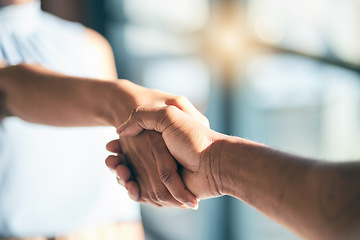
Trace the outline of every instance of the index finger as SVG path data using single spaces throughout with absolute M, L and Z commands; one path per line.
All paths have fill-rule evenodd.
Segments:
M 206 126 L 209 127 L 210 127 L 210 125 L 208 119 L 198 110 L 195 107 L 186 97 L 182 96 L 178 96 L 176 99 L 172 98 L 168 100 L 165 101 L 165 104 L 175 106 L 184 112 L 188 113 L 189 114 L 194 117 Z
M 160 133 L 164 132 L 169 126 L 171 126 L 174 121 L 178 121 L 181 122 L 185 114 L 175 106 L 168 106 L 166 107 L 159 107 L 155 108 L 145 107 L 138 107 L 134 110 L 130 119 L 124 124 L 119 127 L 117 131 L 120 136 L 136 136 L 144 130 L 154 130 Z
M 155 158 L 159 176 L 162 183 L 163 183 L 170 193 L 177 201 L 182 203 L 189 208 L 196 210 L 198 207 L 198 203 L 196 197 L 186 188 L 184 183 L 179 174 L 178 170 L 178 166 L 175 159 L 172 157 L 167 148 L 161 148 L 160 145 L 156 145 L 153 149 L 153 153 Z
M 122 150 L 118 139 L 114 139 L 116 140 L 113 140 L 108 143 L 107 142 L 106 149 L 109 151 L 113 153 L 122 153 Z

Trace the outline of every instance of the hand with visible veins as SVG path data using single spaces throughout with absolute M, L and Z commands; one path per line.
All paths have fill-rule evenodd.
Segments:
M 181 175 L 186 187 L 199 199 L 203 199 L 226 195 L 232 196 L 241 200 L 306 239 L 329 239 L 333 240 L 342 239 L 357 240 L 360 236 L 360 161 L 336 162 L 327 162 L 297 156 L 273 149 L 261 144 L 237 137 L 224 135 L 211 130 L 189 115 L 172 106 L 157 108 L 139 107 L 134 111 L 130 120 L 118 128 L 119 137 L 137 136 L 143 134 L 145 130 L 157 131 L 161 134 L 169 151 L 182 166 Z M 130 194 L 135 194 L 140 187 L 141 192 L 148 187 L 142 182 L 129 181 L 131 174 L 126 167 L 122 167 L 118 174 L 127 187 Z M 167 188 L 175 188 L 171 177 L 175 172 L 158 168 L 159 174 L 167 177 L 162 180 Z
M 163 118 L 156 119 L 160 124 L 152 122 L 154 125 L 143 127 L 146 129 L 155 130 L 161 133 L 167 147 L 172 155 L 182 166 L 180 170 L 183 180 L 190 191 L 194 194 L 197 199 L 204 199 L 219 196 L 222 194 L 216 182 L 211 173 L 213 164 L 207 156 L 208 148 L 213 142 L 217 134 L 199 121 L 194 121 L 190 114 L 179 115 L 180 119 L 170 128 L 165 130 L 161 129 L 163 124 L 167 124 L 167 119 Z M 136 200 L 142 202 L 141 193 L 146 191 L 148 187 L 142 180 L 137 181 L 137 177 L 131 174 L 131 170 L 121 163 L 126 161 L 124 157 L 121 153 L 117 161 L 113 156 L 106 161 L 109 168 L 116 169 L 118 176 L 127 189 L 131 197 Z M 176 162 L 174 165 L 172 160 L 163 157 L 157 162 L 158 172 L 160 178 L 166 187 L 174 192 L 179 185 L 177 177 L 178 176 Z M 147 132 L 140 126 L 136 126 L 135 121 L 143 121 L 137 117 L 139 116 L 138 110 L 143 108 L 139 108 L 133 114 L 131 119 L 121 127 L 117 128 L 120 133 L 120 139 L 126 136 L 133 136 L 138 137 Z M 113 141 L 107 145 L 108 150 L 112 152 L 116 152 L 120 150 L 119 142 Z M 180 110 L 172 106 L 161 111 L 178 111 Z M 191 121 L 191 128 L 187 128 L 187 124 L 183 125 L 181 124 Z M 121 128 L 126 126 L 130 128 L 121 133 Z M 147 116 L 144 112 L 140 112 L 141 116 Z M 170 167 L 166 167 L 167 163 L 171 163 Z M 124 148 L 124 143 L 120 145 Z M 193 137 L 191 140 L 188 136 Z M 181 188 L 176 191 L 181 191 Z
M 148 203 L 154 206 L 160 207 L 164 206 L 197 209 L 198 205 L 196 198 L 187 190 L 179 174 L 178 165 L 168 150 L 162 139 L 161 135 L 153 131 L 145 131 L 139 135 L 131 138 L 123 137 L 118 140 L 114 140 L 107 145 L 108 150 L 118 154 L 110 156 L 105 160 L 108 167 L 116 171 L 118 178 L 118 182 L 128 190 L 130 198 L 141 203 Z M 137 144 L 144 146 L 148 146 L 146 149 L 140 148 L 141 153 L 136 148 Z M 147 157 L 149 151 L 152 156 Z M 171 185 L 167 184 L 171 181 Z
M 197 199 L 186 188 L 179 174 L 177 162 L 169 152 L 160 134 L 155 131 L 145 131 L 137 136 L 129 137 L 123 137 L 118 140 L 114 140 L 107 145 L 107 149 L 118 155 L 111 155 L 107 158 L 106 163 L 110 168 L 114 169 L 120 178 L 119 183 L 127 188 L 129 192 L 129 196 L 134 200 L 145 204 L 145 202 L 158 207 L 164 206 L 197 209 L 198 207 Z M 204 126 L 208 128 L 208 122 L 206 118 L 196 110 L 190 102 L 186 98 L 180 97 L 179 99 L 166 101 L 167 104 L 174 106 L 196 117 L 201 121 Z M 139 188 L 139 183 L 144 187 Z
M 16 116 L 28 122 L 56 126 L 112 126 L 117 127 L 129 117 L 134 109 L 141 105 L 154 106 L 162 106 L 173 105 L 208 124 L 207 120 L 186 98 L 147 88 L 137 85 L 127 80 L 112 79 L 74 77 L 52 71 L 38 65 L 20 64 L 12 66 L 0 68 L 0 121 L 6 116 Z M 147 202 L 151 202 L 155 205 L 160 205 L 164 202 L 181 207 L 185 204 L 191 207 L 197 207 L 197 200 L 184 186 L 179 175 L 176 181 L 179 186 L 169 191 L 162 183 L 157 171 L 157 156 L 168 160 L 167 164 L 162 166 L 174 170 L 177 175 L 176 163 L 167 150 L 160 134 L 153 131 L 137 137 L 122 138 L 123 152 L 128 156 L 134 172 L 148 187 L 152 186 L 152 191 L 148 190 L 142 193 L 141 197 L 147 198 Z M 180 193 L 178 189 L 184 189 Z

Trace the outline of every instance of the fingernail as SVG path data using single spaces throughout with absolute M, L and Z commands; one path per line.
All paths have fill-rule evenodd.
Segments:
M 199 206 L 198 207 L 198 203 L 188 202 L 186 202 L 185 205 L 186 206 L 189 208 L 194 209 L 192 210 L 197 210 Z

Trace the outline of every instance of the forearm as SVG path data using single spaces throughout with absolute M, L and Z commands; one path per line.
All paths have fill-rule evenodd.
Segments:
M 40 67 L 29 65 L 17 65 L 19 66 L 8 67 L 0 70 L 0 89 L 3 94 L 3 110 L 30 122 L 59 126 L 81 126 L 112 125 L 116 126 L 127 119 L 133 108 L 136 108 L 136 90 L 131 90 L 129 81 L 116 81 L 91 79 L 72 77 L 53 72 Z
M 258 143 L 235 137 L 227 136 L 211 130 L 178 109 L 173 107 L 165 108 L 138 108 L 127 123 L 118 128 L 119 137 L 136 136 L 144 130 L 154 130 L 160 132 L 170 152 L 183 167 L 181 174 L 187 188 L 199 199 L 205 199 L 225 195 L 233 196 L 249 204 L 272 219 L 277 221 L 307 239 L 358 239 L 360 231 L 360 163 L 323 163 L 319 161 L 298 157 L 275 150 Z
M 351 239 L 354 230 L 359 229 L 360 198 L 359 191 L 360 174 L 359 164 L 352 163 L 353 177 L 345 181 L 335 175 L 346 165 L 322 163 L 312 160 L 298 157 L 271 149 L 263 145 L 238 138 L 230 137 L 221 142 L 222 146 L 220 168 L 223 184 L 222 192 L 242 200 L 305 238 L 314 239 L 339 239 L 339 237 Z M 331 201 L 332 194 L 336 201 Z M 350 201 L 353 205 L 349 206 Z

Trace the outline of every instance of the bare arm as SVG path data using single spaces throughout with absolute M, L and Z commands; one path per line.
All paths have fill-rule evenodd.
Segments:
M 301 236 L 310 239 L 359 239 L 360 233 L 360 162 L 334 163 L 328 163 L 299 157 L 275 150 L 263 145 L 240 138 L 223 135 L 204 127 L 190 116 L 172 107 L 165 108 L 138 108 L 130 121 L 119 128 L 120 136 L 129 136 L 136 135 L 144 129 L 150 129 L 161 132 L 167 146 L 172 154 L 184 168 L 182 176 L 188 189 L 198 198 L 207 198 L 225 195 L 233 196 L 249 204 L 263 213 L 273 220 L 277 221 Z
M 128 88 L 134 87 L 138 87 L 127 81 L 120 81 L 102 80 L 73 77 L 57 73 L 35 65 L 18 65 L 0 69 L 0 88 L 3 98 L 2 112 L 17 116 L 27 121 L 36 123 L 59 126 L 73 126 L 116 125 L 125 120 L 136 105 L 136 101 L 135 97 Z
M 102 79 L 113 80 L 117 80 L 117 75 L 113 53 L 110 45 L 102 35 L 91 29 L 86 28 L 84 40 L 83 44 L 90 50 L 92 69 L 95 79 L 89 78 L 77 78 L 54 72 L 37 65 L 28 65 L 24 64 L 10 67 L 6 67 L 6 61 L 0 59 L 0 120 L 7 116 L 16 115 L 28 121 L 38 123 L 59 126 L 72 126 L 113 125 L 118 123 L 113 121 L 115 116 L 111 116 L 110 109 L 106 109 L 105 103 L 107 107 L 119 97 L 119 100 L 125 100 L 121 97 L 126 97 L 130 98 L 134 101 L 117 101 L 118 105 L 116 109 L 121 110 L 116 117 L 120 121 L 126 120 L 131 111 L 135 107 L 135 95 L 122 96 L 126 92 L 122 91 L 127 84 L 136 86 L 126 81 L 114 83 L 114 81 L 107 81 L 107 83 L 100 83 Z M 109 96 L 116 93 L 120 96 Z M 108 88 L 113 88 L 110 92 Z M 127 109 L 123 108 L 128 105 Z
M 221 152 L 220 177 L 217 181 L 223 193 L 236 197 L 251 205 L 266 215 L 287 227 L 300 235 L 310 239 L 358 239 L 360 235 L 360 162 L 328 163 L 302 158 L 278 151 L 241 139 L 232 137 L 223 139 L 218 147 Z
M 126 80 L 106 80 L 72 77 L 47 70 L 39 66 L 29 65 L 19 65 L 0 69 L 0 90 L 3 94 L 1 112 L 5 115 L 14 115 L 30 122 L 58 126 L 95 126 L 104 125 L 117 126 L 126 121 L 133 109 L 140 105 L 159 106 L 173 105 L 207 122 L 206 118 L 193 107 L 190 102 L 182 97 L 176 96 L 159 91 L 145 88 L 132 83 Z M 146 167 L 148 174 L 157 175 L 155 153 L 167 158 L 169 163 L 161 165 L 165 168 L 171 168 L 176 174 L 176 185 L 182 187 L 181 191 L 177 188 L 169 192 L 163 185 L 160 178 L 151 178 L 151 184 L 153 191 L 148 191 L 142 195 L 151 203 L 162 206 L 161 202 L 172 201 L 170 205 L 182 206 L 188 202 L 196 202 L 195 198 L 185 187 L 177 172 L 177 165 L 168 152 L 159 133 L 150 131 L 138 138 L 124 138 L 130 148 L 123 150 L 137 160 L 132 163 L 139 169 Z M 143 176 L 144 182 L 150 183 L 150 178 Z
M 181 97 L 154 90 L 144 88 L 125 80 L 117 80 L 113 54 L 109 43 L 99 34 L 87 28 L 84 44 L 91 48 L 90 64 L 96 69 L 95 75 L 98 79 L 72 77 L 50 71 L 39 66 L 29 65 L 21 65 L 4 68 L 0 72 L 0 95 L 0 116 L 15 115 L 27 121 L 36 123 L 59 126 L 84 126 L 107 125 L 117 126 L 126 121 L 133 109 L 140 105 L 158 106 L 173 105 L 207 122 L 206 118 L 195 109 L 189 101 Z M 171 206 L 182 206 L 188 202 L 196 202 L 195 198 L 185 187 L 178 173 L 175 178 L 178 186 L 183 187 L 180 192 L 177 187 L 175 192 L 169 191 L 164 187 L 160 179 L 149 178 L 145 175 L 157 175 L 156 162 L 156 156 L 166 157 L 169 161 L 161 166 L 177 171 L 176 162 L 168 152 L 160 134 L 153 131 L 150 131 L 137 138 L 125 138 L 121 141 L 128 146 L 122 150 L 131 157 L 134 170 L 146 168 L 147 174 L 142 176 L 143 181 L 152 187 L 154 191 L 148 191 L 142 194 L 146 201 L 160 207 L 162 202 L 171 202 Z

